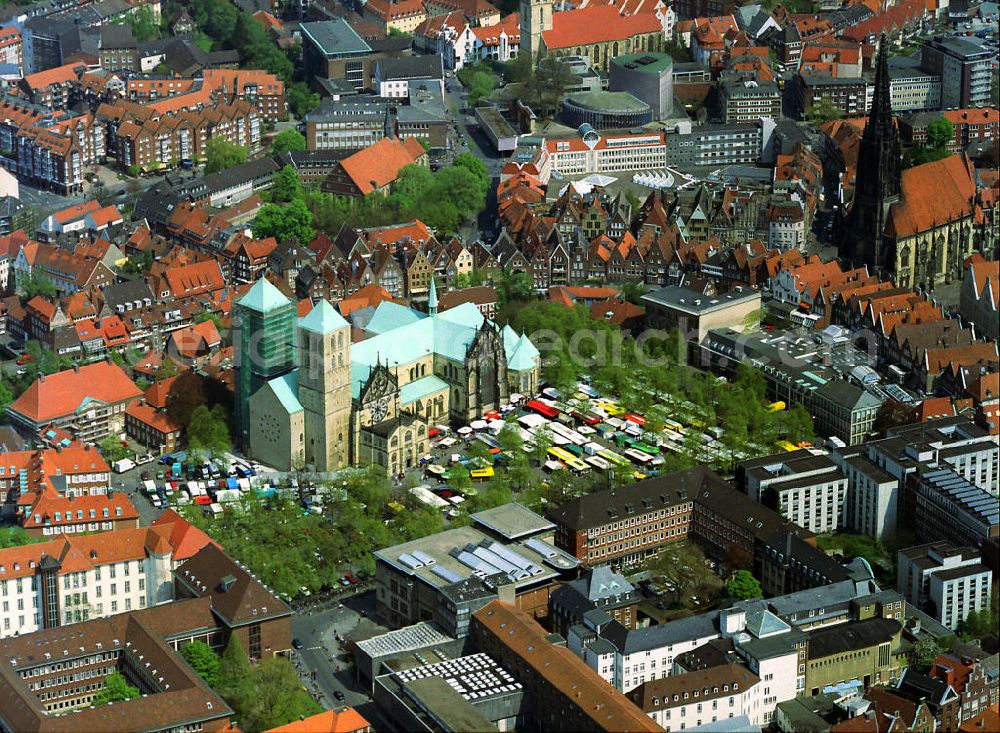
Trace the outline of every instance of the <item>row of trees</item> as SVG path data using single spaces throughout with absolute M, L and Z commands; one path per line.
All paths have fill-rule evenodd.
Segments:
M 232 635 L 220 657 L 205 642 L 195 641 L 184 645 L 180 651 L 182 657 L 233 709 L 241 729 L 253 733 L 281 726 L 293 721 L 319 713 L 322 709 L 303 687 L 292 664 L 283 657 L 266 658 L 251 668 L 244 649 L 237 636 Z
M 311 592 L 336 584 L 345 567 L 350 566 L 358 572 L 371 574 L 375 571 L 372 551 L 440 531 L 444 527 L 441 513 L 417 502 L 407 492 L 392 488 L 384 470 L 376 466 L 363 466 L 341 472 L 340 479 L 325 487 L 326 497 L 322 514 L 306 513 L 297 502 L 284 495 L 249 498 L 234 504 L 219 518 L 206 518 L 197 506 L 185 508 L 185 514 L 190 521 L 204 530 L 251 570 L 266 584 L 285 597 L 297 597 L 303 588 Z

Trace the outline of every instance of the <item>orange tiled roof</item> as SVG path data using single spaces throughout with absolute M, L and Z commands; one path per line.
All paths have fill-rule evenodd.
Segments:
M 552 29 L 541 33 L 546 49 L 551 50 L 618 40 L 625 40 L 637 35 L 651 33 L 662 33 L 662 24 L 653 11 L 624 17 L 614 6 L 602 5 L 556 12 L 552 16 Z
M 886 227 L 887 233 L 898 238 L 909 236 L 958 219 L 972 215 L 972 202 L 977 191 L 972 167 L 965 155 L 953 155 L 938 161 L 923 164 L 902 171 L 900 201 L 892 205 Z
M 96 521 L 107 518 L 118 521 L 138 520 L 138 513 L 133 504 L 123 492 L 116 492 L 112 494 L 93 494 L 76 497 L 61 497 L 52 489 L 42 492 L 25 515 L 22 526 L 27 529 L 73 525 L 89 520 Z M 108 509 L 108 517 L 104 516 L 104 509 Z
M 61 224 L 65 224 L 83 218 L 86 214 L 99 211 L 102 208 L 99 202 L 95 200 L 91 200 L 83 203 L 71 206 L 56 212 L 52 216 L 55 220 Z
M 352 707 L 345 707 L 334 710 L 328 710 L 309 717 L 270 729 L 265 733 L 354 733 L 370 728 L 370 723 Z
M 384 187 L 396 180 L 402 168 L 415 162 L 425 155 L 425 150 L 416 138 L 408 138 L 403 141 L 393 138 L 384 138 L 374 144 L 342 160 L 340 165 L 361 192 L 367 194 Z
M 105 403 L 113 403 L 139 397 L 142 393 L 119 366 L 105 362 L 97 362 L 38 378 L 9 408 L 37 425 L 53 421 L 74 412 L 92 400 Z
M 126 409 L 126 415 L 130 416 L 142 423 L 147 425 L 164 434 L 174 433 L 178 433 L 183 429 L 183 425 L 178 422 L 165 413 L 160 412 L 149 405 L 138 402 L 134 402 Z
M 78 73 L 86 67 L 78 62 L 74 62 L 24 76 L 23 82 L 32 90 L 39 90 L 54 84 L 71 82 L 75 82 L 78 78 Z

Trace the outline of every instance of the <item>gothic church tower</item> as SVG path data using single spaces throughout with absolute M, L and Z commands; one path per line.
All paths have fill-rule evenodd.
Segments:
M 839 248 L 841 258 L 856 265 L 867 264 L 869 268 L 890 271 L 894 270 L 895 254 L 883 236 L 890 207 L 900 200 L 901 180 L 901 156 L 899 134 L 892 116 L 887 52 L 889 43 L 884 33 L 880 39 L 876 70 L 874 97 L 859 149 L 854 197 Z
M 304 411 L 305 445 L 304 463 L 314 466 L 316 471 L 330 471 L 347 465 L 351 406 L 350 365 L 350 326 L 328 301 L 322 299 L 299 324 L 299 342 L 298 397 Z
M 533 64 L 537 62 L 543 32 L 552 30 L 553 0 L 520 0 L 520 35 L 521 41 L 519 53 L 529 53 Z

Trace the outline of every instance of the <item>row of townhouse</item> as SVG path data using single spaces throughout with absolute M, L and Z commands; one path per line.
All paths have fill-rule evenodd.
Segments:
M 84 176 L 92 167 L 105 159 L 106 151 L 104 129 L 90 113 L 74 116 L 66 112 L 53 112 L 38 106 L 4 97 L 0 102 L 0 162 L 19 177 L 35 185 L 69 195 L 80 192 L 85 181 Z
M 140 111 L 148 109 L 132 103 L 123 103 L 114 106 L 104 105 L 98 110 L 98 118 L 106 121 L 109 129 L 109 150 L 121 168 L 148 171 L 175 166 L 184 161 L 196 161 L 205 158 L 207 141 L 218 136 L 231 143 L 245 147 L 252 153 L 260 149 L 262 137 L 261 119 L 254 104 L 244 99 L 228 104 L 224 103 L 198 109 L 149 115 Z

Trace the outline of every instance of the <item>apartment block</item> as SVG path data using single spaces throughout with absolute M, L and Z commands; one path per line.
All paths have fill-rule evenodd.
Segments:
M 905 489 L 905 517 L 916 532 L 918 538 L 925 540 L 947 540 L 959 545 L 969 545 L 978 549 L 988 540 L 1000 536 L 1000 506 L 995 495 L 971 483 L 951 469 L 934 466 L 927 466 L 908 477 Z
M 758 726 L 763 722 L 761 712 L 762 706 L 761 697 L 764 686 L 760 678 L 744 666 L 733 664 L 725 664 L 645 682 L 627 696 L 651 718 L 668 732 L 745 717 Z
M 657 554 L 665 544 L 686 539 L 692 522 L 695 496 L 704 482 L 714 479 L 699 470 L 694 469 L 633 484 L 627 490 L 592 492 L 548 511 L 547 516 L 555 525 L 555 544 L 581 561 L 593 565 L 611 564 L 618 567 L 635 566 Z
M 848 481 L 836 462 L 827 455 L 815 455 L 807 449 L 758 458 L 738 464 L 736 473 L 737 487 L 755 500 L 774 508 L 788 520 L 815 533 L 833 532 L 843 525 Z
M 35 544 L 0 550 L 0 637 L 18 635 L 161 604 L 174 598 L 173 570 L 212 540 L 174 513 L 151 526 L 85 535 L 71 535 Z
M 993 71 L 992 66 L 996 56 L 993 51 L 969 39 L 949 35 L 933 37 L 924 41 L 920 49 L 921 67 L 928 72 L 942 76 L 942 106 L 949 109 L 989 106 Z
M 992 586 L 992 572 L 982 564 L 980 551 L 970 547 L 957 547 L 946 541 L 939 541 L 899 550 L 897 558 L 897 588 L 906 598 L 908 602 L 924 610 L 945 626 L 954 630 L 972 612 L 988 608 Z
M 739 123 L 751 123 L 763 118 L 781 119 L 781 92 L 774 81 L 734 80 L 719 84 L 719 95 L 722 111 L 723 121 L 728 124 Z

